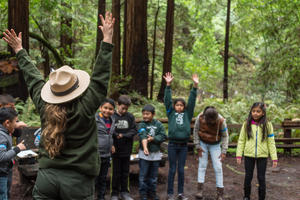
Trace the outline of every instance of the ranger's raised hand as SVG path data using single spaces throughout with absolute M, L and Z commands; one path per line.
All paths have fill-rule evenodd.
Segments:
M 108 43 L 112 43 L 113 31 L 115 20 L 116 19 L 112 17 L 112 13 L 108 12 L 106 12 L 105 16 L 105 20 L 104 17 L 101 15 L 99 15 L 99 16 L 101 20 L 102 25 L 98 27 L 100 28 L 103 34 L 103 41 Z
M 6 42 L 7 42 L 10 47 L 16 52 L 14 53 L 18 53 L 22 48 L 23 50 L 22 43 L 22 33 L 20 32 L 18 36 L 16 34 L 14 30 L 12 28 L 10 32 L 8 29 L 4 32 L 3 33 L 4 37 L 2 39 Z

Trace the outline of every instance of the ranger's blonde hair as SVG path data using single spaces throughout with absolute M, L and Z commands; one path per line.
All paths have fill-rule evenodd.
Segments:
M 53 159 L 57 156 L 61 154 L 60 153 L 64 146 L 64 136 L 63 132 L 64 132 L 66 127 L 67 117 L 66 107 L 65 107 L 61 105 L 50 104 L 46 104 L 45 107 L 45 122 L 46 120 L 45 127 L 42 133 L 42 139 L 45 150 L 47 151 L 51 159 Z

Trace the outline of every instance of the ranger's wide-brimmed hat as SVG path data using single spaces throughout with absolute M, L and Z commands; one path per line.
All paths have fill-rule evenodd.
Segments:
M 59 104 L 68 102 L 78 97 L 87 89 L 90 82 L 90 77 L 88 73 L 84 71 L 80 70 L 75 70 L 70 67 L 66 65 L 53 72 L 49 75 L 49 80 L 46 82 L 41 91 L 41 96 L 44 101 L 51 104 Z

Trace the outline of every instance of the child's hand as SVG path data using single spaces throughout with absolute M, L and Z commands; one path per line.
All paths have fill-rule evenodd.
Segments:
M 115 152 L 115 147 L 113 145 L 111 148 L 111 153 L 114 154 Z
M 206 152 L 201 148 L 197 149 L 198 156 L 201 157 L 202 157 L 202 152 Z
M 225 160 L 226 156 L 226 154 L 222 153 L 221 154 L 219 157 L 221 162 L 223 162 Z
M 117 139 L 120 139 L 124 136 L 121 134 L 122 133 L 118 134 Z
M 172 81 L 173 81 L 174 77 L 173 77 L 172 73 L 168 72 L 165 74 L 166 75 L 162 77 L 165 79 L 167 86 L 170 86 Z
M 18 146 L 21 151 L 23 150 L 26 150 L 26 146 L 24 144 L 24 139 L 22 142 L 17 145 L 17 148 Z
M 193 74 L 192 77 L 193 82 L 194 84 L 194 88 L 197 88 L 198 87 L 199 79 L 197 74 Z
M 147 138 L 148 136 L 147 140 L 148 142 L 152 142 L 154 139 L 152 136 L 148 135 Z
M 16 52 L 14 53 L 18 53 L 22 48 L 23 50 L 22 43 L 22 33 L 20 32 L 18 36 L 16 34 L 14 30 L 12 28 L 10 32 L 8 29 L 2 34 L 4 35 L 3 40 L 8 43 L 8 45 Z
M 102 23 L 102 26 L 99 26 L 103 34 L 103 41 L 108 43 L 112 43 L 113 31 L 114 24 L 115 22 L 115 18 L 112 17 L 112 13 L 111 13 L 107 11 L 105 15 L 105 20 L 102 15 L 99 15 L 100 18 Z
M 148 148 L 144 148 L 144 153 L 147 157 L 149 154 Z
M 22 128 L 21 129 L 28 126 L 27 125 L 27 124 L 22 121 L 18 121 L 20 122 L 16 122 L 16 128 L 18 129 Z
M 241 158 L 236 158 L 237 164 L 240 165 L 241 163 Z
M 276 168 L 278 163 L 277 161 L 273 161 L 272 168 Z

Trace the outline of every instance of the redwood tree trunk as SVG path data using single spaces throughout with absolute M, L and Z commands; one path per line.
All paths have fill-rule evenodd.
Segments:
M 147 45 L 147 0 L 141 1 L 127 1 L 127 18 L 126 45 L 126 61 L 125 66 L 126 72 L 125 76 L 130 76 L 131 80 L 129 86 L 129 91 L 136 91 L 142 95 L 146 97 L 148 96 L 148 67 L 149 63 Z
M 27 50 L 28 54 L 29 52 L 29 0 L 8 0 L 8 29 L 14 29 L 16 33 L 22 32 L 22 44 L 23 48 Z M 20 97 L 24 102 L 28 97 L 28 92 L 25 81 L 23 75 L 21 71 L 19 71 L 18 74 L 19 78 L 18 85 L 14 86 L 11 87 L 13 88 L 10 93 L 9 91 L 8 93 L 15 97 Z M 14 54 L 13 50 L 9 47 L 9 51 L 13 54 Z
M 174 0 L 168 0 L 167 9 L 166 23 L 165 40 L 164 56 L 163 69 L 163 75 L 167 72 L 171 72 L 172 66 L 172 56 L 173 42 L 174 22 L 174 8 L 175 10 L 174 4 Z M 164 79 L 162 75 L 162 78 L 161 85 L 159 93 L 157 97 L 158 101 L 163 101 L 165 86 L 166 88 L 166 84 Z
M 155 65 L 155 61 L 156 51 L 155 53 L 156 47 L 156 32 L 158 16 L 160 7 L 159 4 L 155 15 L 154 25 L 154 29 L 153 44 L 153 48 L 152 63 L 151 76 L 150 95 L 150 99 L 153 99 L 153 94 L 154 78 L 154 73 Z
M 72 14 L 71 8 L 72 8 L 70 4 L 64 3 L 62 1 L 62 5 L 63 9 L 61 13 L 61 20 L 60 39 L 60 45 L 63 51 L 63 55 L 71 58 L 72 56 L 73 58 L 72 47 L 72 18 L 73 17 L 69 16 L 71 12 Z M 68 63 L 66 64 L 72 65 L 72 63 Z
M 8 29 L 14 29 L 16 33 L 22 32 L 22 44 L 23 48 L 27 50 L 28 53 L 29 51 L 29 0 L 21 0 L 23 1 L 15 0 L 8 0 Z M 13 50 L 9 47 L 9 51 L 14 54 Z
M 101 20 L 99 16 L 100 14 L 104 17 L 105 17 L 106 1 L 107 0 L 98 0 L 98 16 L 97 29 L 97 33 L 96 48 L 95 57 L 97 57 L 100 47 L 100 44 L 103 39 L 103 35 L 101 30 L 98 27 L 103 24 L 101 24 Z
M 126 68 L 126 42 L 127 34 L 126 36 L 127 28 L 127 0 L 124 0 L 124 13 L 123 30 L 123 53 L 122 58 L 123 56 L 122 68 L 122 72 L 121 72 L 124 77 L 126 73 L 127 75 Z
M 224 71 L 223 88 L 223 100 L 224 102 L 228 101 L 228 61 L 229 55 L 228 57 L 229 47 L 229 40 L 230 22 L 230 8 L 231 0 L 228 0 L 227 3 L 227 14 L 226 25 L 225 42 L 224 59 Z
M 112 5 L 112 13 L 115 20 L 114 28 L 113 41 L 114 46 L 112 58 L 112 75 L 115 76 L 119 76 L 121 75 L 120 66 L 120 39 L 121 41 L 120 32 L 120 0 L 113 0 Z

